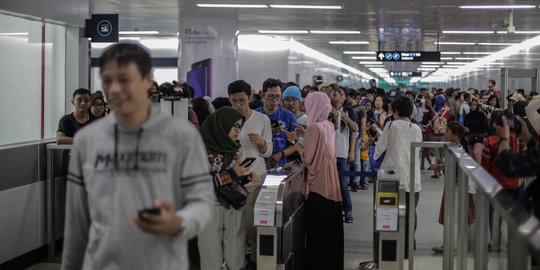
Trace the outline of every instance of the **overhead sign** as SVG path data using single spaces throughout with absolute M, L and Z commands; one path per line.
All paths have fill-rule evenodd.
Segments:
M 419 61 L 428 62 L 432 61 L 435 62 L 439 62 L 441 56 L 440 52 L 436 51 L 377 51 L 377 61 L 392 61 L 390 62 L 398 61 Z
M 118 14 L 92 14 L 91 23 L 91 32 L 90 30 L 92 42 L 118 42 Z
M 408 72 L 396 71 L 392 71 L 391 73 L 390 71 L 390 76 L 393 77 L 420 77 L 422 76 L 421 72 Z

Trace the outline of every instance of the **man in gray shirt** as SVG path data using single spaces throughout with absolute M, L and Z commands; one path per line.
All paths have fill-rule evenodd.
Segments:
M 102 78 L 102 87 L 114 113 L 89 125 L 75 135 L 68 176 L 63 262 L 61 269 L 188 269 L 187 241 L 201 231 L 212 215 L 213 187 L 210 178 L 207 156 L 201 137 L 196 129 L 186 121 L 181 121 L 151 108 L 146 96 L 152 85 L 151 58 L 142 46 L 124 43 L 110 46 L 100 58 L 100 74 Z

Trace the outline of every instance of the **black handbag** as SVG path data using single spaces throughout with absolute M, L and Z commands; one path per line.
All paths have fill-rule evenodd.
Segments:
M 217 196 L 220 196 L 228 202 L 234 209 L 239 209 L 245 205 L 247 200 L 248 192 L 246 188 L 240 183 L 231 178 L 226 172 L 222 173 L 213 173 L 213 181 Z

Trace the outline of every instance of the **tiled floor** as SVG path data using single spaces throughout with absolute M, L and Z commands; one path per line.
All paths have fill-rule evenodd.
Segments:
M 417 209 L 418 217 L 418 227 L 416 235 L 417 245 L 417 249 L 415 253 L 415 270 L 442 270 L 442 255 L 434 255 L 431 249 L 435 246 L 440 246 L 443 242 L 443 227 L 438 224 L 438 217 L 443 186 L 443 178 L 432 179 L 427 171 L 422 174 L 422 190 L 420 194 L 420 201 Z M 353 204 L 354 222 L 351 224 L 344 224 L 345 230 L 345 270 L 357 270 L 360 262 L 372 259 L 372 250 L 373 214 L 372 210 L 373 190 L 371 185 L 369 191 L 362 190 L 358 192 L 351 192 Z M 504 256 L 505 253 L 495 254 L 491 253 L 490 256 L 488 269 L 502 270 L 506 268 L 503 258 L 498 258 L 498 256 Z M 39 264 L 27 269 L 34 270 L 55 270 L 60 269 L 59 264 Z M 468 269 L 472 269 L 473 262 L 471 257 Z M 405 260 L 405 269 L 408 269 L 408 264 Z

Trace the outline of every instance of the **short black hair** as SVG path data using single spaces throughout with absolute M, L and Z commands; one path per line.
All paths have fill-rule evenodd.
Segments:
M 250 109 L 254 110 L 259 108 L 263 106 L 265 104 L 260 100 L 252 100 L 249 104 Z
M 447 128 L 449 128 L 453 134 L 458 136 L 460 139 L 464 138 L 465 134 L 464 126 L 459 122 L 457 121 L 452 121 L 447 124 Z
M 359 94 L 355 89 L 349 88 L 348 88 L 346 92 L 347 97 L 357 98 Z
M 85 94 L 91 97 L 92 96 L 90 91 L 88 89 L 82 88 L 78 88 L 80 89 L 76 89 L 73 93 L 72 97 L 75 98 L 75 96 L 80 95 L 85 95 Z
M 228 98 L 224 97 L 216 97 L 212 102 L 213 107 L 217 110 L 222 107 L 227 106 L 231 106 L 231 104 Z
M 487 81 L 490 82 L 491 82 L 492 85 L 495 86 L 496 85 L 496 81 L 492 79 L 491 79 Z
M 410 90 L 409 90 L 407 91 L 406 91 L 405 95 L 409 95 L 413 96 L 414 99 L 416 97 L 416 93 L 414 91 Z
M 149 54 L 146 49 L 142 46 L 134 43 L 120 43 L 109 46 L 101 56 L 99 62 L 100 72 L 102 71 L 106 63 L 112 61 L 116 61 L 117 65 L 123 66 L 127 65 L 132 62 L 136 64 L 140 72 L 143 77 L 150 75 L 152 67 L 152 60 Z
M 413 111 L 413 105 L 412 101 L 408 98 L 404 96 L 400 96 L 395 99 L 391 104 L 392 110 L 397 113 L 400 117 L 410 117 Z
M 233 94 L 244 92 L 248 97 L 251 95 L 251 85 L 245 81 L 243 80 L 236 80 L 228 85 L 228 95 L 230 96 Z
M 268 90 L 268 88 L 272 88 L 278 86 L 281 88 L 282 88 L 282 82 L 279 79 L 269 78 L 263 82 L 263 93 L 266 93 Z M 280 89 L 282 90 L 284 89 Z

